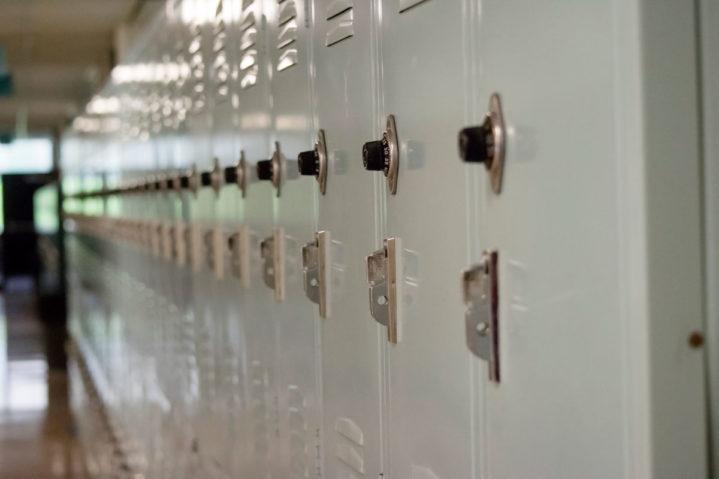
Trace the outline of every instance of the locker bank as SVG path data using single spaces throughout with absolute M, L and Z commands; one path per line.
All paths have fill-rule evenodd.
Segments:
M 68 271 L 72 404 L 87 466 L 98 478 L 568 479 L 647 478 L 688 479 L 718 477 L 719 373 L 719 79 L 719 5 L 715 1 L 567 0 L 170 0 L 157 6 L 105 83 L 62 135 L 61 151 Z

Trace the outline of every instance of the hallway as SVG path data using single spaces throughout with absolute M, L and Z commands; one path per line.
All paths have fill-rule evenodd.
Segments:
M 82 478 L 80 457 L 74 438 L 68 398 L 68 375 L 63 371 L 48 370 L 43 348 L 42 325 L 37 318 L 37 308 L 31 282 L 19 279 L 8 283 L 2 297 L 2 312 L 0 322 L 0 478 L 9 479 Z

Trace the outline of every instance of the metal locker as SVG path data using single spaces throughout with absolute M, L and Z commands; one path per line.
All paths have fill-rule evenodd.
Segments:
M 377 107 L 374 101 L 373 57 L 372 50 L 376 10 L 374 2 L 318 0 L 314 4 L 313 54 L 315 70 L 314 96 L 317 130 L 324 130 L 327 162 L 326 193 L 318 195 L 319 230 L 328 231 L 330 238 L 329 251 L 321 253 L 329 258 L 324 279 L 327 290 L 327 317 L 321 319 L 323 406 L 324 477 L 379 477 L 384 473 L 382 445 L 381 346 L 384 342 L 381 329 L 368 313 L 366 271 L 362 259 L 375 245 L 375 180 L 362 169 L 361 152 L 363 142 L 372 136 Z
M 472 124 L 481 124 L 492 92 L 501 94 L 507 131 L 506 163 L 501 193 L 494 193 L 485 167 L 469 164 L 465 166 L 470 186 L 470 263 L 480 262 L 483 250 L 498 252 L 500 384 L 489 383 L 484 364 L 479 369 L 475 452 L 479 477 L 589 478 L 624 477 L 706 477 L 700 353 L 686 343 L 691 330 L 701 325 L 697 287 L 701 282 L 698 264 L 699 221 L 691 212 L 699 206 L 694 190 L 697 171 L 695 80 L 692 67 L 694 8 L 679 4 L 605 1 L 588 4 L 551 3 L 486 1 L 470 5 Z M 665 193 L 672 189 L 691 193 L 669 200 Z M 677 263 L 665 254 L 682 249 L 682 260 Z M 684 143 L 664 139 L 669 132 L 687 139 Z M 661 277 L 687 281 L 670 287 Z M 678 126 L 672 119 L 678 116 L 687 120 Z M 672 159 L 682 155 L 682 167 Z M 670 44 L 672 61 L 666 61 Z
M 278 391 L 281 467 L 280 477 L 308 477 L 318 474 L 321 427 L 320 359 L 322 354 L 319 339 L 319 325 L 311 303 L 307 301 L 303 288 L 301 246 L 314 235 L 316 222 L 316 190 L 313 182 L 301 176 L 298 167 L 298 154 L 312 145 L 314 135 L 312 124 L 310 77 L 310 51 L 309 0 L 271 0 L 264 3 L 268 22 L 266 51 L 272 73 L 270 85 L 272 101 L 271 119 L 272 129 L 271 141 L 274 191 L 273 196 L 275 243 L 275 259 L 281 266 L 275 273 L 275 293 L 281 288 L 281 299 L 270 306 L 270 314 L 278 319 L 277 351 L 279 371 Z
M 237 91 L 239 128 L 238 132 L 240 155 L 247 164 L 247 181 L 246 192 L 241 204 L 247 237 L 250 275 L 246 298 L 244 322 L 247 338 L 248 409 L 241 419 L 249 448 L 248 463 L 242 469 L 242 475 L 278 477 L 280 466 L 278 427 L 278 376 L 277 317 L 273 314 L 274 290 L 269 289 L 264 280 L 265 261 L 262 255 L 262 241 L 273 236 L 273 197 L 275 193 L 272 184 L 258 179 L 257 166 L 260 161 L 270 158 L 271 121 L 269 60 L 267 50 L 268 36 L 264 2 L 260 0 L 247 0 L 242 2 L 239 26 L 239 38 L 238 58 L 239 66 Z
M 171 123 L 166 132 L 172 149 L 172 163 L 168 166 L 173 184 L 169 196 L 173 212 L 172 219 L 174 226 L 173 255 L 174 269 L 170 281 L 174 284 L 177 313 L 176 349 L 174 367 L 181 370 L 181 390 L 178 397 L 173 398 L 173 406 L 176 411 L 177 431 L 172 443 L 176 451 L 169 451 L 169 457 L 178 460 L 167 466 L 171 474 L 186 470 L 196 471 L 198 446 L 194 425 L 198 407 L 198 369 L 195 334 L 196 317 L 193 305 L 195 300 L 194 279 L 197 249 L 196 228 L 190 214 L 195 195 L 190 183 L 196 159 L 192 149 L 192 139 L 188 136 L 187 105 L 191 83 L 188 66 L 190 54 L 187 47 L 189 43 L 186 26 L 181 15 L 183 4 L 180 0 L 173 2 L 173 10 L 168 14 L 169 42 L 176 73 L 170 81 Z
M 212 63 L 214 59 L 214 44 L 219 3 L 214 0 L 200 3 L 184 2 L 181 7 L 188 14 L 181 19 L 186 23 L 185 56 L 188 66 L 188 76 L 186 88 L 187 132 L 190 142 L 191 163 L 189 168 L 192 193 L 187 196 L 187 238 L 188 266 L 193 271 L 192 286 L 194 294 L 191 308 L 193 349 L 197 376 L 197 393 L 191 421 L 195 432 L 190 445 L 194 469 L 201 475 L 226 474 L 227 441 L 229 434 L 226 418 L 222 417 L 221 356 L 223 335 L 222 328 L 227 316 L 221 297 L 222 285 L 214 261 L 221 238 L 216 209 L 216 193 L 212 183 L 216 144 L 213 140 L 216 95 Z
M 466 348 L 458 273 L 465 265 L 466 238 L 465 173 L 457 159 L 456 135 L 465 118 L 468 91 L 466 81 L 466 2 L 383 0 L 379 26 L 378 79 L 379 112 L 373 139 L 386 128 L 385 118 L 393 114 L 397 139 L 398 168 L 394 184 L 391 163 L 378 194 L 381 199 L 379 241 L 390 239 L 398 242 L 396 256 L 397 305 L 389 296 L 389 307 L 397 307 L 396 342 L 390 337 L 386 347 L 388 464 L 386 473 L 391 477 L 440 478 L 472 477 L 475 461 L 472 455 L 472 358 Z M 449 26 L 438 35 L 427 35 L 440 25 Z M 366 163 L 372 162 L 372 151 L 364 153 Z M 393 143 L 388 129 L 383 135 Z

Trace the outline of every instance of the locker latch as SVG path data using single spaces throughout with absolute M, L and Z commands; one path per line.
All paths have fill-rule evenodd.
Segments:
M 177 265 L 180 266 L 184 266 L 187 254 L 186 251 L 186 232 L 187 226 L 182 221 L 178 221 L 175 225 L 173 232 L 174 233 L 173 248 L 173 255 Z
M 190 266 L 193 272 L 199 272 L 201 267 L 202 260 L 201 259 L 201 233 L 199 227 L 193 224 L 187 224 L 183 232 L 185 237 L 184 242 L 187 259 L 186 263 Z
M 399 243 L 399 238 L 392 237 L 384 240 L 384 247 L 366 258 L 369 289 L 370 313 L 377 322 L 387 327 L 388 342 L 395 344 L 399 341 L 398 314 L 398 288 L 399 254 L 400 250 Z
M 154 257 L 161 257 L 162 255 L 163 239 L 162 241 L 163 236 L 164 228 L 161 222 L 157 221 L 153 221 L 151 224 L 151 245 L 152 253 Z
M 224 275 L 224 251 L 223 247 L 224 243 L 223 238 L 223 232 L 218 228 L 211 228 L 205 232 L 204 237 L 207 267 L 212 271 L 217 279 L 222 279 Z
M 238 230 L 229 236 L 228 245 L 230 250 L 232 274 L 240 281 L 242 287 L 247 288 L 249 285 L 249 243 L 248 228 L 242 225 Z
M 311 301 L 319 305 L 319 311 L 320 317 L 325 318 L 328 316 L 328 309 L 327 292 L 328 282 L 327 257 L 329 246 L 329 231 L 320 231 L 315 234 L 315 240 L 305 244 L 302 248 L 303 274 L 303 282 L 306 295 Z
M 263 261 L 263 280 L 268 287 L 274 290 L 275 301 L 282 302 L 284 298 L 284 271 L 283 250 L 284 236 L 282 228 L 276 228 L 272 236 L 265 238 L 260 245 L 261 254 Z
M 165 260 L 170 261 L 173 257 L 173 252 L 174 248 L 173 244 L 174 234 L 174 226 L 170 223 L 163 223 L 161 229 L 161 241 L 162 243 L 161 248 L 162 256 Z
M 498 265 L 498 255 L 497 251 L 483 252 L 483 257 L 481 261 L 463 272 L 462 284 L 464 301 L 467 307 L 465 315 L 465 324 L 467 345 L 471 352 L 480 358 L 488 362 L 489 377 L 491 381 L 500 382 L 499 347 L 499 326 L 498 322 L 499 304 Z

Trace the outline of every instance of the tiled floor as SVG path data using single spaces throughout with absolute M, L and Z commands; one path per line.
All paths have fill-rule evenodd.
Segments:
M 27 282 L 15 281 L 8 284 L 0 300 L 0 479 L 81 478 L 79 452 L 73 437 L 72 422 L 67 395 L 68 387 L 66 374 L 61 371 L 48 371 L 43 352 L 42 326 L 37 317 L 34 297 Z

